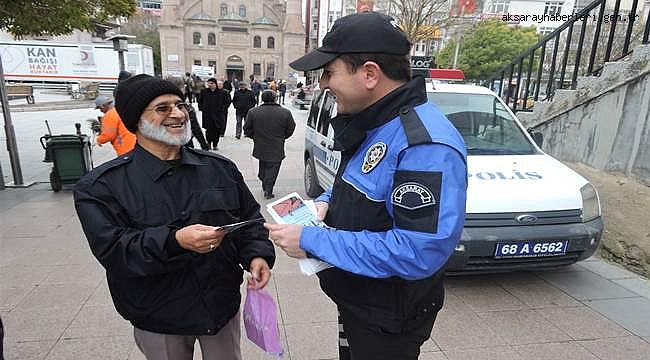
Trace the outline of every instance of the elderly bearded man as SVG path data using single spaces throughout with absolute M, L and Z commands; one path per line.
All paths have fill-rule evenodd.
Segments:
M 219 230 L 218 226 L 261 217 L 258 204 L 252 196 L 235 164 L 220 155 L 184 147 L 191 136 L 186 103 L 182 102 L 183 94 L 173 83 L 146 75 L 138 75 L 119 85 L 116 95 L 116 108 L 128 129 L 136 134 L 137 142 L 134 150 L 96 168 L 79 181 L 75 188 L 74 197 L 77 212 L 92 252 L 106 270 L 108 283 L 115 307 L 122 316 L 133 324 L 136 344 L 148 359 L 192 359 L 194 344 L 198 339 L 205 359 L 240 359 L 240 286 L 244 269 L 250 271 L 255 281 L 249 280 L 248 287 L 261 288 L 268 283 L 275 255 L 266 231 L 259 222 L 231 233 Z

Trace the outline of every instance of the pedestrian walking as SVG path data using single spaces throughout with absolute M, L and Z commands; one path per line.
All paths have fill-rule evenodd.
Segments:
M 201 91 L 205 89 L 205 83 L 200 77 L 195 74 L 191 74 L 192 80 L 192 96 L 198 104 L 198 100 L 200 96 Z
M 285 157 L 284 145 L 286 140 L 292 135 L 295 129 L 295 122 L 290 111 L 277 104 L 276 99 L 275 92 L 266 89 L 261 95 L 263 103 L 259 106 L 252 109 L 248 112 L 244 126 L 244 132 L 245 136 L 253 139 L 253 149 L 252 156 L 259 160 L 258 173 L 258 177 L 262 183 L 265 198 L 269 199 L 274 197 L 273 190 L 281 165 L 282 161 Z
M 128 152 L 134 148 L 136 141 L 136 136 L 126 128 L 114 106 L 112 99 L 100 95 L 95 99 L 96 109 L 98 109 L 104 114 L 101 119 L 101 129 L 96 139 L 97 145 L 101 147 L 104 144 L 110 142 L 118 157 L 119 156 Z
M 286 81 L 284 80 L 279 80 L 281 81 L 279 85 L 279 95 L 280 99 L 279 101 L 283 106 L 285 103 L 285 96 L 287 89 Z
M 244 82 L 239 82 L 239 89 L 235 93 L 232 100 L 232 104 L 236 110 L 236 124 L 235 134 L 236 139 L 241 139 L 242 126 L 247 114 L 249 110 L 255 106 L 255 99 L 252 91 L 247 88 L 247 84 Z
M 261 95 L 262 90 L 262 86 L 258 80 L 256 79 L 254 79 L 251 84 L 251 91 L 252 91 L 255 98 L 255 105 L 256 107 L 259 103 L 260 93 Z
M 444 296 L 443 278 L 444 266 L 460 239 L 464 224 L 467 182 L 466 147 L 459 133 L 434 105 L 428 102 L 422 77 L 411 80 L 409 61 L 411 45 L 392 17 L 373 12 L 364 12 L 343 17 L 337 20 L 323 39 L 323 46 L 292 62 L 289 66 L 300 71 L 323 69 L 319 88 L 329 90 L 336 98 L 338 116 L 331 121 L 334 130 L 335 148 L 341 150 L 341 163 L 332 186 L 316 199 L 317 214 L 331 228 L 295 225 L 267 224 L 271 239 L 290 256 L 298 258 L 315 257 L 334 266 L 318 273 L 321 287 L 337 306 L 339 314 L 339 353 L 342 360 L 388 359 L 417 360 L 421 346 L 430 336 L 437 313 L 442 308 Z
M 224 82 L 219 80 L 218 82 L 217 80 L 217 88 L 226 91 L 227 98 L 225 107 L 224 112 L 224 122 L 220 132 L 220 137 L 224 137 L 226 129 L 227 129 L 228 115 L 228 111 L 230 106 L 232 102 L 232 100 L 229 92 L 224 89 L 223 83 Z
M 199 109 L 202 113 L 202 126 L 206 131 L 206 140 L 209 146 L 213 150 L 218 150 L 218 144 L 220 136 L 225 127 L 225 121 L 224 112 L 226 111 L 229 101 L 227 92 L 217 88 L 217 80 L 211 77 L 207 82 L 209 87 L 201 91 L 198 101 Z
M 194 81 L 190 73 L 186 71 L 184 81 L 184 88 L 185 98 L 189 104 L 193 104 L 193 95 Z
M 193 106 L 187 106 L 188 118 L 191 126 L 192 138 L 184 145 L 191 148 L 194 148 L 193 139 L 197 139 L 202 150 L 209 150 L 209 148 L 202 130 L 197 118 L 196 112 Z M 176 85 L 183 93 L 186 84 L 185 80 L 178 77 L 170 76 L 164 79 Z
M 147 359 L 192 359 L 196 340 L 200 343 L 203 359 L 241 359 L 240 340 L 240 285 L 243 279 L 243 269 L 250 271 L 247 287 L 258 289 L 266 286 L 275 257 L 267 232 L 259 222 L 229 233 L 217 228 L 222 225 L 260 218 L 260 207 L 247 187 L 241 174 L 233 162 L 217 154 L 184 147 L 191 135 L 183 94 L 177 86 L 167 81 L 142 74 L 129 79 L 117 88 L 116 107 L 126 126 L 137 135 L 137 145 L 133 151 L 95 168 L 76 184 L 74 192 L 75 208 L 93 254 L 104 268 L 115 309 L 132 324 L 136 344 Z

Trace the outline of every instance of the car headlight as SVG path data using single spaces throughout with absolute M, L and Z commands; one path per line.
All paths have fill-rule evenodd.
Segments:
M 599 199 L 597 192 L 593 185 L 589 183 L 585 185 L 580 189 L 582 200 L 582 218 L 583 222 L 586 222 L 592 220 L 601 216 L 601 211 Z

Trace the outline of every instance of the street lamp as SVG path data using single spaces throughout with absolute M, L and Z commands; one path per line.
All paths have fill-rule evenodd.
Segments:
M 124 52 L 128 51 L 128 39 L 133 39 L 137 36 L 130 35 L 120 34 L 116 34 L 106 39 L 107 40 L 112 40 L 113 44 L 113 50 L 118 52 L 119 65 L 120 71 L 125 70 Z

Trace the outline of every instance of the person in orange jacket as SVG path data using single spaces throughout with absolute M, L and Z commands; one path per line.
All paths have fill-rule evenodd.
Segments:
M 103 96 L 99 96 L 96 100 L 96 109 L 98 109 L 105 114 L 102 118 L 101 123 L 101 131 L 96 140 L 96 141 L 99 146 L 110 141 L 118 156 L 119 156 L 132 150 L 135 146 L 136 140 L 136 136 L 125 127 L 113 104 L 113 100 Z

